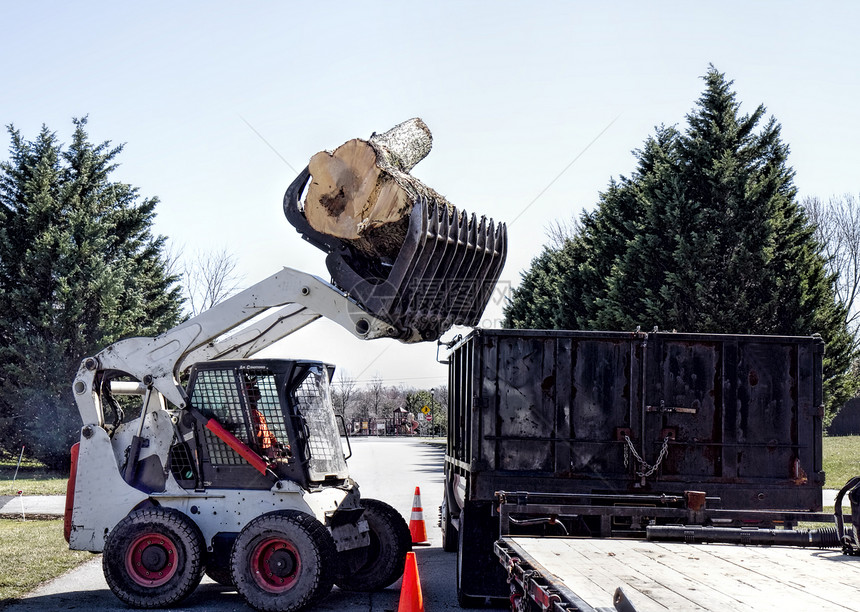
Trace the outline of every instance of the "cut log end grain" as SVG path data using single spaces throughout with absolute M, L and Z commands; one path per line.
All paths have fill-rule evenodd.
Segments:
M 368 140 L 356 139 L 350 140 L 331 152 L 319 152 L 311 158 L 308 168 L 312 177 L 305 200 L 304 211 L 309 224 L 318 232 L 344 240 L 368 256 L 384 259 L 392 259 L 396 257 L 404 241 L 408 227 L 409 216 L 416 201 L 422 198 L 432 204 L 451 206 L 445 198 L 407 172 L 430 152 L 432 137 L 426 125 L 419 119 L 411 119 L 380 135 L 375 134 Z
M 355 139 L 349 141 L 333 152 L 319 152 L 310 159 L 309 168 L 312 178 L 305 201 L 305 215 L 311 226 L 322 233 L 348 240 L 360 239 L 358 225 L 366 216 L 368 203 L 377 187 L 380 171 L 376 165 L 376 154 L 366 141 Z

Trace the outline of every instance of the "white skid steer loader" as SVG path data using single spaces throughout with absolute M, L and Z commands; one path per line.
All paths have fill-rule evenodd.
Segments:
M 361 498 L 357 484 L 350 478 L 328 388 L 334 368 L 321 362 L 251 358 L 255 353 L 321 317 L 328 317 L 361 339 L 396 338 L 404 342 L 434 341 L 454 324 L 476 325 L 501 271 L 506 252 L 506 226 L 416 201 L 406 242 L 394 261 L 368 261 L 346 244 L 315 232 L 306 222 L 298 201 L 310 177 L 306 168 L 288 189 L 284 203 L 286 216 L 304 238 L 326 251 L 332 282 L 287 268 L 157 337 L 124 339 L 83 360 L 72 387 L 83 423 L 80 442 L 73 447 L 65 526 L 70 548 L 103 553 L 103 569 L 110 589 L 126 604 L 144 609 L 177 604 L 194 590 L 205 573 L 220 583 L 234 585 L 253 608 L 269 611 L 299 610 L 324 597 L 335 584 L 344 589 L 370 591 L 384 588 L 400 578 L 411 539 L 406 522 L 392 507 L 378 500 Z

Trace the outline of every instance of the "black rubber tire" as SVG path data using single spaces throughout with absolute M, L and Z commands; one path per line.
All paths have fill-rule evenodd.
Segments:
M 134 511 L 117 524 L 107 537 L 103 557 L 103 571 L 108 585 L 113 593 L 127 605 L 137 608 L 161 608 L 173 605 L 183 600 L 198 586 L 203 574 L 203 559 L 205 544 L 200 531 L 192 520 L 178 510 L 162 508 L 148 508 Z
M 357 571 L 341 573 L 335 583 L 344 590 L 367 592 L 377 591 L 390 585 L 400 578 L 404 571 L 406 556 L 412 547 L 411 535 L 407 524 L 401 515 L 391 506 L 381 501 L 373 499 L 361 499 L 360 504 L 365 510 L 362 517 L 367 520 L 370 531 L 370 544 L 368 548 L 366 561 Z
M 448 502 L 444 499 L 440 511 L 440 525 L 442 533 L 442 548 L 444 552 L 456 552 L 458 549 L 458 541 L 457 530 L 452 525 Z
M 328 594 L 332 587 L 337 560 L 335 543 L 330 533 L 315 517 L 299 511 L 288 510 L 265 514 L 254 519 L 241 531 L 234 544 L 231 555 L 231 574 L 236 589 L 254 609 L 266 612 L 289 612 L 308 606 Z

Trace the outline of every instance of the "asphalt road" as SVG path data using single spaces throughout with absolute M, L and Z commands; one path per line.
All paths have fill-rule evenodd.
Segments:
M 443 553 L 437 520 L 442 494 L 444 447 L 413 440 L 391 438 L 351 439 L 353 455 L 349 462 L 351 474 L 360 485 L 362 496 L 380 499 L 394 506 L 409 521 L 415 487 L 419 485 L 430 546 L 415 548 L 426 610 L 458 609 L 455 588 L 455 553 Z M 41 612 L 55 610 L 119 611 L 127 612 L 128 608 L 112 595 L 103 577 L 100 556 L 35 590 L 19 603 L 6 608 L 4 612 Z M 398 608 L 400 581 L 383 591 L 371 594 L 358 594 L 341 591 L 336 587 L 315 609 L 323 611 L 366 612 L 392 611 Z M 204 577 L 200 587 L 176 610 L 225 612 L 250 610 L 239 594 Z

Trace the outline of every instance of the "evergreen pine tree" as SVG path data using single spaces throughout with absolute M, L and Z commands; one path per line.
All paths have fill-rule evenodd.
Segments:
M 660 127 L 637 153 L 638 169 L 631 177 L 612 182 L 594 212 L 584 214 L 581 229 L 564 247 L 547 251 L 524 276 L 523 286 L 515 292 L 505 320 L 510 327 L 535 322 L 540 326 L 597 329 L 659 328 L 695 332 L 804 335 L 820 332 L 826 343 L 825 386 L 829 415 L 853 393 L 852 380 L 847 374 L 852 358 L 852 337 L 845 322 L 845 308 L 838 302 L 811 225 L 797 202 L 792 169 L 787 165 L 788 147 L 781 141 L 779 124 L 772 118 L 762 123 L 766 108 L 759 105 L 751 115 L 742 115 L 730 82 L 712 66 L 705 77 L 706 88 L 688 118 L 686 131 Z M 540 289 L 553 291 L 548 295 L 534 296 L 536 276 L 541 278 Z M 530 319 L 527 311 L 538 303 L 542 305 Z
M 2 437 L 5 448 L 25 444 L 33 455 L 55 467 L 67 463 L 69 447 L 77 438 L 81 424 L 70 386 L 82 358 L 125 336 L 157 334 L 176 324 L 181 316 L 181 293 L 174 277 L 169 276 L 162 250 L 164 239 L 151 233 L 157 199 L 140 199 L 136 188 L 110 179 L 122 147 L 89 143 L 85 119 L 78 119 L 70 145 L 64 150 L 53 133 L 44 126 L 35 141 L 26 141 L 14 127 L 8 127 L 11 138 L 10 159 L 0 165 L 0 415 L 3 424 Z
M 534 259 L 530 270 L 525 274 L 519 287 L 514 290 L 514 298 L 505 311 L 506 323 L 508 327 L 527 328 L 555 328 L 554 320 L 558 309 L 557 299 L 562 290 L 559 284 L 565 264 L 564 252 L 547 247 L 542 254 Z

